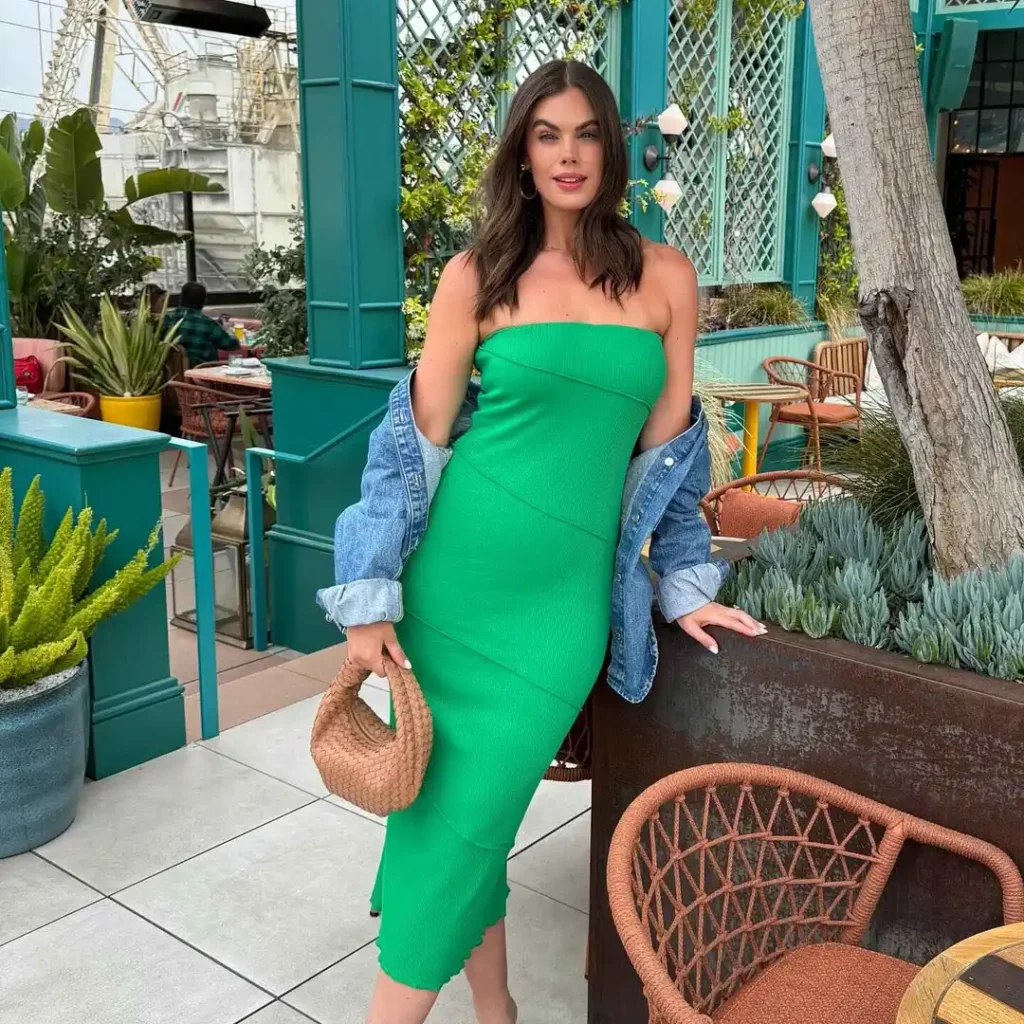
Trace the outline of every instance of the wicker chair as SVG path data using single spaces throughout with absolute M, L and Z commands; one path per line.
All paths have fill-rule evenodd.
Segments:
M 863 389 L 868 359 L 868 343 L 865 336 L 819 343 L 813 350 L 812 361 L 827 370 L 843 375 L 832 380 L 831 389 L 827 397 L 842 397 L 854 401 L 857 393 Z
M 208 443 L 212 438 L 206 428 L 200 406 L 226 403 L 245 404 L 245 400 L 237 395 L 183 381 L 171 380 L 168 384 L 168 390 L 174 393 L 181 416 L 181 437 Z M 230 430 L 228 417 L 220 409 L 208 409 L 210 426 L 216 438 L 224 438 Z M 176 452 L 168 487 L 172 487 L 180 463 L 181 449 Z M 237 418 L 232 429 L 233 435 L 241 432 Z M 233 464 L 230 446 L 227 454 L 229 466 Z
M 803 469 L 770 472 L 733 480 L 709 492 L 701 502 L 701 508 L 713 535 L 749 539 L 757 538 L 762 529 L 775 529 L 794 523 L 806 502 L 836 495 L 846 490 L 847 482 L 840 476 L 822 474 L 814 470 Z
M 68 410 L 67 414 L 79 416 L 85 418 L 96 418 L 97 399 L 95 395 L 85 392 L 78 392 L 44 391 L 37 398 L 45 400 L 49 400 L 76 407 L 74 412 Z
M 606 876 L 611 912 L 623 945 L 643 984 L 653 1024 L 893 1024 L 902 996 L 918 967 L 859 947 L 905 840 L 934 846 L 987 865 L 1000 881 L 1005 923 L 1024 920 L 1024 882 L 1009 855 L 985 842 L 906 814 L 814 777 L 764 765 L 712 764 L 681 771 L 650 786 L 627 808 L 612 837 Z
M 831 369 L 814 362 L 786 357 L 772 357 L 764 361 L 763 368 L 770 382 L 776 384 L 802 387 L 805 395 L 803 401 L 795 403 L 772 404 L 769 429 L 763 445 L 760 460 L 764 459 L 774 429 L 780 422 L 804 427 L 808 432 L 807 451 L 808 459 L 818 471 L 822 471 L 820 444 L 821 430 L 859 425 L 862 382 L 862 377 Z M 848 402 L 827 402 L 829 398 L 850 394 L 854 397 Z

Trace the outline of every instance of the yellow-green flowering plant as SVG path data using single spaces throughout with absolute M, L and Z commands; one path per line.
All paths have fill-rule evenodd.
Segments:
M 108 531 L 105 519 L 92 526 L 92 509 L 84 508 L 75 516 L 70 507 L 48 544 L 43 529 L 45 500 L 38 475 L 31 483 L 15 519 L 11 468 L 7 467 L 0 474 L 0 688 L 17 688 L 76 665 L 87 655 L 87 641 L 101 621 L 127 608 L 166 577 L 180 555 L 149 568 L 149 557 L 161 539 L 159 523 L 151 533 L 146 547 L 138 550 L 131 560 L 92 592 L 88 592 L 90 581 L 118 531 Z

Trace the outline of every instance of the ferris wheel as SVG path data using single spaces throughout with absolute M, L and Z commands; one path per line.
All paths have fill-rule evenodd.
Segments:
M 92 64 L 88 105 L 96 111 L 96 125 L 101 132 L 109 127 L 114 76 L 120 44 L 124 44 L 147 69 L 153 81 L 160 86 L 165 85 L 174 60 L 158 27 L 139 19 L 133 4 L 122 5 L 121 0 L 66 0 L 53 40 L 37 107 L 37 116 L 45 123 L 51 123 L 82 104 L 75 96 L 87 47 L 92 46 Z

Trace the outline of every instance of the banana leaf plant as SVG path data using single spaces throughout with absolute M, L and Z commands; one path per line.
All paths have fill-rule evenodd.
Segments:
M 188 237 L 187 233 L 171 231 L 135 220 L 131 208 L 146 198 L 180 192 L 214 193 L 224 191 L 221 185 L 184 167 L 158 168 L 129 177 L 124 184 L 125 203 L 116 207 L 108 203 L 103 184 L 101 158 L 102 144 L 87 107 L 61 118 L 48 133 L 37 119 L 22 133 L 14 113 L 0 120 L 0 202 L 9 288 L 15 335 L 54 337 L 61 301 L 69 290 L 60 283 L 70 272 L 89 277 L 101 266 L 107 271 L 105 283 L 116 294 L 140 284 L 143 276 L 160 262 L 139 255 L 143 247 L 179 243 Z M 120 260 L 124 263 L 123 282 L 111 267 Z M 75 249 L 81 259 L 68 258 L 65 248 Z M 92 314 L 99 313 L 92 290 Z
M 97 331 L 90 330 L 74 310 L 66 310 L 66 324 L 59 327 L 66 340 L 62 346 L 65 352 L 59 361 L 72 366 L 78 378 L 104 396 L 130 397 L 152 395 L 162 390 L 166 383 L 165 365 L 176 342 L 180 322 L 165 329 L 162 318 L 156 319 L 151 316 L 148 296 L 143 294 L 134 314 L 126 321 L 108 294 L 101 298 L 100 325 Z

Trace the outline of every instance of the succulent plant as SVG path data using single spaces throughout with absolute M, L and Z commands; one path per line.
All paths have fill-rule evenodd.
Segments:
M 1002 678 L 1024 680 L 1024 556 L 1014 558 L 1005 565 L 945 580 L 932 567 L 924 523 L 912 513 L 885 530 L 872 520 L 869 510 L 853 498 L 814 501 L 804 508 L 795 527 L 761 534 L 748 560 L 738 566 L 726 598 L 756 618 L 767 618 L 789 631 L 799 630 L 814 638 L 837 635 L 862 645 L 901 651 L 922 662 L 948 665 Z
M 107 549 L 117 536 L 117 531 L 109 531 L 103 519 L 93 529 L 91 508 L 82 509 L 76 517 L 69 507 L 48 545 L 43 528 L 45 501 L 38 476 L 32 481 L 14 521 L 12 472 L 8 466 L 0 474 L 0 688 L 16 688 L 78 664 L 87 654 L 87 640 L 102 620 L 126 608 L 165 578 L 180 555 L 151 568 L 148 562 L 161 537 L 158 523 L 145 546 L 131 560 L 90 594 L 85 593 Z

